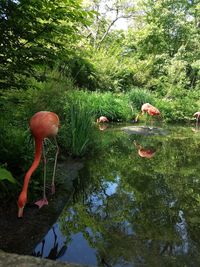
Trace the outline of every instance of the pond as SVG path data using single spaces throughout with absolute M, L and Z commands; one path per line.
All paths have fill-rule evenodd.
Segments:
M 36 256 L 74 263 L 85 264 L 92 266 L 111 266 L 115 267 L 142 266 L 154 267 L 159 266 L 200 266 L 200 136 L 200 132 L 189 126 L 182 126 L 163 126 L 163 130 L 154 133 L 154 129 L 149 128 L 147 134 L 133 133 L 121 130 L 121 126 L 117 127 L 102 128 L 99 132 L 99 151 L 97 155 L 92 155 L 85 163 L 83 168 L 79 170 L 77 177 L 73 181 L 73 196 L 67 203 L 59 217 L 52 227 L 36 246 L 32 254 Z

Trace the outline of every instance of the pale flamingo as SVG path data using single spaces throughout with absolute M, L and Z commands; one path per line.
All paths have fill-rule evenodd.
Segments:
M 152 117 L 155 116 L 160 116 L 160 111 L 155 107 L 148 103 L 146 103 L 142 105 L 141 109 L 141 115 L 145 115 L 143 114 L 146 113 Z M 135 122 L 137 122 L 140 115 L 140 114 L 138 114 L 135 120 Z
M 199 125 L 200 112 L 197 112 L 193 114 L 193 117 L 196 117 L 196 123 L 195 128 L 192 128 L 192 131 L 197 132 L 198 132 L 199 129 L 197 128 L 199 128 L 198 123 Z
M 193 114 L 193 117 L 196 117 L 196 121 L 198 124 L 200 116 L 200 112 L 197 112 Z
M 108 118 L 105 116 L 101 116 L 97 119 L 97 123 L 105 122 L 109 122 Z
M 25 175 L 23 187 L 18 199 L 18 217 L 23 217 L 23 210 L 26 204 L 27 200 L 27 194 L 29 182 L 31 176 L 38 166 L 39 165 L 42 153 L 43 151 L 44 161 L 44 187 L 43 198 L 35 203 L 40 208 L 43 206 L 48 204 L 45 191 L 46 173 L 46 162 L 43 143 L 45 138 L 54 137 L 55 142 L 57 149 L 54 165 L 52 181 L 52 193 L 56 192 L 55 191 L 55 183 L 54 185 L 56 167 L 58 154 L 59 150 L 56 139 L 56 136 L 58 132 L 59 124 L 59 118 L 56 113 L 45 111 L 40 111 L 35 114 L 31 119 L 29 125 L 33 136 L 35 140 L 35 153 L 34 160 L 31 166 Z

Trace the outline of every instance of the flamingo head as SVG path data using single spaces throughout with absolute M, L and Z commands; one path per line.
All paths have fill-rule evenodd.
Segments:
M 23 191 L 22 191 L 18 199 L 18 218 L 19 218 L 23 217 L 23 212 L 25 205 L 27 201 L 27 193 Z

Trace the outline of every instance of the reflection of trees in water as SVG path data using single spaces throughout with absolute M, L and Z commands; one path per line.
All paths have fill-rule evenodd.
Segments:
M 73 205 L 65 210 L 59 220 L 61 230 L 69 240 L 72 233 L 82 232 L 84 237 L 92 247 L 96 248 L 99 265 L 112 266 L 118 263 L 122 265 L 126 263 L 137 264 L 148 264 L 148 266 L 162 266 L 176 262 L 176 266 L 182 266 L 187 262 L 198 262 L 197 252 L 200 245 L 197 237 L 199 232 L 197 214 L 199 204 L 200 186 L 198 158 L 192 151 L 199 148 L 199 141 L 189 137 L 183 138 L 178 132 L 169 137 L 142 137 L 133 136 L 136 140 L 145 146 L 149 144 L 154 147 L 160 144 L 159 153 L 149 161 L 137 156 L 137 151 L 133 144 L 133 137 L 125 138 L 124 136 L 112 139 L 111 146 L 105 140 L 101 155 L 87 162 L 84 169 L 79 176 L 79 180 L 74 182 L 75 193 Z M 183 210 L 186 225 L 184 230 L 187 234 L 187 241 L 189 245 L 187 250 L 183 249 L 185 240 L 176 226 L 180 220 L 179 211 Z M 106 191 L 111 183 L 117 183 L 116 190 L 110 194 Z M 116 182 L 116 176 L 120 178 Z

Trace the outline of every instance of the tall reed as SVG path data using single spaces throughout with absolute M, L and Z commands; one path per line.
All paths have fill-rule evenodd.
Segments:
M 92 141 L 92 137 L 94 125 L 93 123 L 94 119 L 92 113 L 87 104 L 78 100 L 72 104 L 70 108 L 70 121 L 68 130 L 71 138 L 70 139 L 70 151 L 73 156 L 80 156 L 84 155 L 89 149 L 90 144 L 91 146 Z

